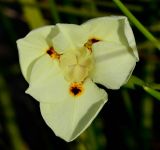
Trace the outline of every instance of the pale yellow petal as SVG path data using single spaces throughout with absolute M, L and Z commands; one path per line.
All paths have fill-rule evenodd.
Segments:
M 127 17 L 123 16 L 111 16 L 107 17 L 101 17 L 89 20 L 90 21 L 85 22 L 82 26 L 88 34 L 88 39 L 95 39 L 108 42 L 113 42 L 115 43 L 124 45 L 131 48 L 132 49 L 136 59 L 139 60 L 135 41 L 133 33 L 128 21 Z
M 28 35 L 21 39 L 17 40 L 17 43 L 19 55 L 19 59 L 22 72 L 23 75 L 26 80 L 28 81 L 30 74 L 31 69 L 34 62 L 37 59 L 46 52 L 49 47 L 49 46 L 46 39 L 49 34 L 51 30 L 54 26 L 45 26 L 47 27 L 42 27 L 38 29 L 32 30 Z
M 83 47 L 84 44 L 87 39 L 86 33 L 84 32 L 82 27 L 78 25 L 70 24 L 57 24 L 56 27 L 55 27 L 53 32 L 57 33 L 56 34 L 56 35 L 53 39 L 52 41 L 55 48 L 58 53 L 62 53 L 66 51 L 70 51 L 79 49 L 79 48 Z
M 121 36 L 121 38 L 123 38 L 122 36 L 125 36 L 123 35 L 118 35 L 120 34 L 121 26 L 119 17 L 98 17 L 100 18 L 95 18 L 88 21 L 82 24 L 82 26 L 87 33 L 88 31 L 88 39 L 90 39 L 95 38 L 95 39 L 104 41 L 111 42 L 121 43 L 119 36 Z
M 92 74 L 92 78 L 94 82 L 99 83 L 111 89 L 117 89 L 121 86 L 127 82 L 136 64 L 137 59 L 136 58 L 133 52 L 130 48 L 120 44 L 103 42 L 99 42 L 93 46 L 93 54 L 95 58 L 95 67 Z
M 98 88 L 92 81 L 88 80 L 83 85 L 84 90 L 81 95 L 77 96 L 72 96 L 68 94 L 70 93 L 66 93 L 66 95 L 62 95 L 60 98 L 66 97 L 64 98 L 67 98 L 63 101 L 60 100 L 60 103 L 54 103 L 50 104 L 44 103 L 40 103 L 41 112 L 43 117 L 45 121 L 48 125 L 54 132 L 56 135 L 69 142 L 73 140 L 83 132 L 91 123 L 103 106 L 107 100 L 107 95 L 105 91 L 101 89 Z
M 58 64 L 58 60 L 55 59 L 55 60 L 50 57 L 49 55 L 45 54 L 35 62 L 34 66 L 33 66 L 29 82 L 29 87 L 26 92 L 36 99 L 37 101 L 44 102 L 48 103 L 59 102 L 64 99 L 65 99 L 65 94 L 68 93 L 68 88 L 69 84 L 64 78 L 62 74 Z

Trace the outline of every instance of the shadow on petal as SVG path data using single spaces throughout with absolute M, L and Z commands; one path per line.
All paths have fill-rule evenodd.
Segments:
M 28 65 L 27 73 L 26 78 L 27 76 L 27 81 L 29 84 L 30 80 L 30 76 L 32 71 L 32 69 L 37 60 L 43 56 L 44 55 L 40 56 L 30 63 L 29 67 Z
M 132 30 L 126 20 L 122 19 L 119 20 L 119 25 L 118 29 L 119 39 L 124 46 L 125 44 L 128 48 L 128 51 L 131 55 L 137 59 L 137 61 L 139 60 L 137 52 L 137 49 L 134 37 Z M 126 33 L 128 30 L 129 33 L 128 34 Z M 127 31 L 125 31 L 126 29 Z M 129 28 L 131 29 L 128 29 Z
M 86 113 L 77 124 L 77 125 L 74 131 L 73 130 L 73 135 L 72 133 L 70 140 L 71 138 L 71 142 L 73 140 L 83 132 L 91 123 L 97 115 L 105 103 L 107 101 L 102 100 L 100 101 L 99 101 L 92 105 Z

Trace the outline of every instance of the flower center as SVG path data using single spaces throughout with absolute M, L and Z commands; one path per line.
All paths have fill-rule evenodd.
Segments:
M 60 58 L 60 66 L 63 71 L 65 79 L 70 82 L 83 82 L 89 75 L 92 69 L 94 64 L 93 57 L 92 55 L 88 53 L 85 49 L 81 49 L 78 54 L 76 53 L 64 53 Z

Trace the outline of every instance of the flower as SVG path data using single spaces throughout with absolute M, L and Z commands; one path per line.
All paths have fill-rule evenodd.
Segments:
M 103 17 L 90 20 L 81 25 L 67 24 L 58 24 L 54 26 L 46 26 L 32 31 L 25 37 L 17 41 L 21 68 L 23 75 L 29 84 L 29 88 L 25 91 L 40 102 L 40 108 L 42 116 L 47 124 L 54 132 L 58 136 L 69 142 L 73 140 L 83 132 L 91 123 L 97 115 L 108 99 L 107 93 L 96 85 L 97 82 L 111 89 L 119 89 L 122 85 L 126 83 L 133 70 L 138 59 L 137 49 L 132 31 L 126 17 L 117 17 Z

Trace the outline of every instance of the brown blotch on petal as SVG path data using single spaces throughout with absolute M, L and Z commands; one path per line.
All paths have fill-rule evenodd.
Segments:
M 59 54 L 55 51 L 53 47 L 51 47 L 45 52 L 52 58 L 58 58 L 59 59 L 60 58 L 60 54 Z
M 91 39 L 90 39 L 92 43 L 93 44 L 100 41 L 100 40 L 93 38 Z
M 47 54 L 51 55 L 50 56 L 55 53 L 54 49 L 55 48 L 51 47 L 47 50 Z
M 95 43 L 101 41 L 95 38 L 92 38 L 88 40 L 84 45 L 84 47 L 86 47 L 91 53 L 92 51 L 92 45 Z
M 72 83 L 69 89 L 69 92 L 71 95 L 77 97 L 75 96 L 80 96 L 83 92 L 83 90 L 84 92 L 83 85 L 82 83 L 78 83 L 74 82 L 76 83 Z

